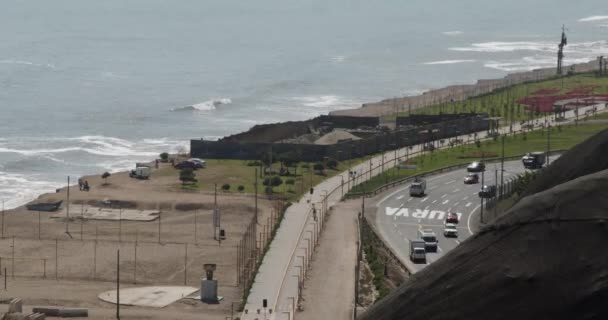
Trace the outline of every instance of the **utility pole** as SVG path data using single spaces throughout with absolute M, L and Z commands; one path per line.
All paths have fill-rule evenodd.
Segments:
M 501 165 L 501 171 L 500 198 L 502 198 L 502 196 L 504 193 L 504 167 L 505 147 L 505 136 L 503 133 L 502 138 L 502 146 Z
M 116 319 L 120 320 L 120 249 L 117 249 L 117 272 L 116 283 L 117 287 L 116 296 Z
M 254 185 L 255 195 L 254 200 L 255 198 L 255 210 L 254 214 L 255 220 L 255 224 L 259 223 L 258 222 L 258 177 L 257 168 L 255 168 L 255 179 Z M 302 184 L 303 186 L 303 181 Z
M 68 176 L 67 179 L 67 192 L 66 211 L 66 229 L 65 233 L 69 235 L 69 219 L 70 219 L 69 215 L 70 197 L 70 191 L 69 187 L 70 183 L 70 176 Z
M 547 127 L 547 147 L 546 162 L 547 166 L 549 165 L 550 151 L 550 124 L 548 124 Z
M 5 211 L 5 200 L 2 200 L 2 215 L 1 236 L 3 240 L 4 238 L 4 229 Z
M 480 223 L 483 223 L 484 203 L 484 198 L 480 196 L 481 203 L 480 208 Z M 483 191 L 484 186 L 485 168 L 484 169 L 481 173 L 482 177 L 481 182 L 481 187 Z M 482 164 L 484 159 L 484 154 L 482 150 Z
M 217 221 L 219 217 L 218 218 L 217 199 L 217 183 L 215 183 L 214 186 L 214 200 L 213 219 L 214 239 L 215 240 L 217 240 L 217 225 L 218 227 Z

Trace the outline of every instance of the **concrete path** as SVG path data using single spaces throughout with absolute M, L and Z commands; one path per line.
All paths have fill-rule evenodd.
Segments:
M 355 294 L 355 268 L 357 257 L 357 246 L 358 236 L 357 215 L 360 210 L 360 200 L 351 200 L 336 205 L 330 212 L 326 227 L 320 238 L 320 244 L 317 249 L 310 273 L 310 277 L 307 281 L 303 291 L 302 311 L 297 313 L 297 319 L 310 320 L 326 319 L 347 320 L 352 319 Z

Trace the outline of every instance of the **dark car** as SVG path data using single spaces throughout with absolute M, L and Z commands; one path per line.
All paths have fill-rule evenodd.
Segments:
M 459 222 L 457 213 L 449 212 L 446 217 L 446 218 L 445 222 L 448 223 L 458 224 Z
M 482 162 L 473 162 L 467 167 L 467 171 L 470 172 L 481 172 L 485 171 L 485 164 Z
M 190 168 L 195 170 L 199 167 L 198 164 L 192 161 L 186 160 L 184 160 L 174 165 L 174 168 L 182 170 L 180 169 Z
M 491 186 L 484 185 L 479 193 L 479 197 L 482 198 L 491 198 L 495 196 L 496 194 L 496 186 L 494 185 L 489 185 Z
M 464 179 L 464 184 L 474 184 L 479 183 L 479 178 L 478 174 L 474 173 L 469 173 Z

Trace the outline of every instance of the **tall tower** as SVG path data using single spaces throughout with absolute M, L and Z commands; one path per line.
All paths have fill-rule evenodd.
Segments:
M 563 24 L 562 29 L 561 41 L 558 45 L 559 50 L 558 51 L 557 71 L 557 75 L 562 75 L 562 61 L 564 57 L 563 51 L 563 47 L 567 45 L 567 39 L 565 33 L 565 27 Z

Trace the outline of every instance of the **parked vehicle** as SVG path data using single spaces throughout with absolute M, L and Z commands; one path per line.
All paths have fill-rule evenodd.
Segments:
M 479 175 L 475 173 L 469 173 L 464 179 L 464 184 L 474 184 L 479 183 Z
M 426 182 L 424 179 L 416 178 L 412 183 L 409 188 L 409 192 L 410 196 L 423 196 L 425 195 L 426 187 Z
M 410 260 L 415 263 L 418 262 L 426 263 L 426 257 L 425 242 L 421 240 L 410 240 Z
M 457 214 L 452 212 L 448 212 L 446 218 L 446 223 L 451 223 L 458 224 L 459 222 L 458 216 Z
M 419 237 L 424 241 L 425 245 L 425 250 L 428 252 L 437 252 L 438 242 L 437 238 L 434 232 L 430 229 L 421 229 L 417 232 L 419 233 Z
M 481 172 L 485 171 L 485 165 L 483 162 L 475 161 L 477 162 L 473 162 L 467 167 L 467 171 L 470 172 Z
M 445 237 L 458 237 L 458 231 L 456 225 L 457 224 L 450 223 L 446 223 L 444 226 L 444 231 L 443 233 Z
M 525 168 L 528 169 L 538 169 L 542 168 L 545 163 L 546 159 L 546 154 L 543 152 L 530 152 L 532 153 L 528 153 L 523 157 L 522 158 L 522 162 Z
M 491 186 L 485 185 L 484 185 L 478 194 L 480 198 L 491 198 L 495 196 L 496 194 L 496 186 L 494 185 L 489 185 Z
M 179 170 L 187 168 L 197 169 L 199 168 L 197 164 L 194 162 L 188 160 L 184 160 L 174 165 L 175 169 L 181 169 Z
M 143 179 L 149 179 L 149 178 L 151 174 L 151 168 L 146 166 L 139 166 L 129 172 L 129 176 L 132 178 Z
M 205 168 L 206 166 L 206 162 L 204 160 L 197 158 L 192 158 L 187 160 L 193 162 L 196 166 L 198 168 Z

